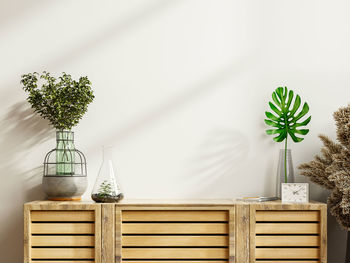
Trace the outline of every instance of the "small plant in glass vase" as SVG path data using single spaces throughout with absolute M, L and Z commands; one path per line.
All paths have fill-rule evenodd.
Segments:
M 92 194 L 92 199 L 97 202 L 115 202 L 117 198 L 118 201 L 120 199 L 116 197 L 118 196 L 114 190 L 114 188 L 111 183 L 106 180 L 100 184 L 97 194 Z
M 114 163 L 113 160 L 113 147 L 109 146 L 105 147 L 104 145 L 103 150 L 103 154 L 102 163 L 97 176 L 91 195 L 92 199 L 97 202 L 108 203 L 117 202 L 121 200 L 124 196 L 118 184 L 117 183 Z
M 267 118 L 264 122 L 273 128 L 266 130 L 267 135 L 277 135 L 272 139 L 276 142 L 284 142 L 284 148 L 280 153 L 280 158 L 279 173 L 277 177 L 277 196 L 281 197 L 281 183 L 293 183 L 294 181 L 293 167 L 291 159 L 291 151 L 287 147 L 288 136 L 290 136 L 294 143 L 298 143 L 304 140 L 301 136 L 308 134 L 309 130 L 304 128 L 311 120 L 311 116 L 305 117 L 309 111 L 309 105 L 305 102 L 301 109 L 301 99 L 299 95 L 294 96 L 294 92 L 291 90 L 288 91 L 287 87 L 278 87 L 272 94 L 272 98 L 273 102 L 269 102 L 269 106 L 272 112 L 266 111 L 265 114 Z M 302 118 L 306 118 L 302 122 Z M 298 191 L 293 191 L 298 193 Z

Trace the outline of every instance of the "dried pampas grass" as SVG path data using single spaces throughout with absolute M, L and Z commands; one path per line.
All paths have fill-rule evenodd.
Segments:
M 319 136 L 323 144 L 321 151 L 321 155 L 316 155 L 314 159 L 308 163 L 300 165 L 301 174 L 307 177 L 312 181 L 332 191 L 331 195 L 328 199 L 331 214 L 335 216 L 340 225 L 350 231 L 350 104 L 348 107 L 340 108 L 333 116 L 336 122 L 337 132 L 337 142 L 334 142 L 326 136 L 322 135 Z

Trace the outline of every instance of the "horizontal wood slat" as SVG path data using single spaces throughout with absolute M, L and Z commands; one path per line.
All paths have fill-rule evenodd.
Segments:
M 142 247 L 149 246 L 208 246 L 228 246 L 228 236 L 122 236 L 122 246 L 138 246 Z
M 188 260 L 182 260 L 180 259 L 175 261 L 173 260 L 153 260 L 155 261 L 149 260 L 122 260 L 123 263 L 228 263 L 228 261 L 226 260 L 192 260 L 194 261 Z M 274 263 L 276 263 L 275 261 Z M 312 261 L 311 263 L 313 263 Z
M 31 221 L 38 221 L 45 222 L 56 221 L 65 222 L 69 221 L 73 222 L 78 221 L 84 221 L 89 222 L 89 221 L 93 222 L 95 219 L 94 211 L 87 211 L 89 210 L 83 211 L 58 211 L 53 210 L 49 211 L 31 211 Z
M 257 259 L 309 259 L 318 259 L 320 255 L 319 250 L 318 248 L 256 248 L 255 253 L 256 260 Z
M 139 223 L 125 224 L 125 222 L 122 226 L 122 233 L 125 234 L 228 234 L 228 224 L 222 223 Z
M 319 225 L 318 223 L 257 223 L 256 226 L 256 234 L 318 234 L 320 230 Z
M 260 210 L 256 211 L 256 221 L 297 221 L 319 221 L 320 219 L 320 215 L 319 211 L 286 211 L 288 210 L 282 211 L 275 211 Z
M 256 246 L 274 246 L 272 247 L 281 246 L 318 246 L 320 245 L 320 241 L 318 236 L 256 236 L 256 238 L 255 242 Z
M 34 246 L 74 246 L 94 246 L 95 239 L 94 236 L 32 236 L 31 239 L 31 245 Z
M 95 231 L 95 225 L 92 223 L 32 223 L 31 226 L 31 230 L 32 234 L 93 234 Z
M 36 260 L 32 262 L 35 263 L 92 263 L 95 261 L 87 260 L 49 260 L 51 261 L 43 260 Z
M 161 221 L 195 221 L 199 222 L 204 221 L 228 221 L 228 211 L 192 211 L 174 210 L 166 211 L 168 210 L 160 211 L 144 211 L 146 210 L 139 211 L 131 210 L 127 210 L 122 212 L 122 221 L 152 221 L 156 222 Z
M 31 255 L 32 259 L 93 259 L 94 257 L 94 248 L 32 248 L 31 253 Z
M 295 261 L 297 260 L 282 260 L 284 261 L 273 260 L 269 261 L 271 260 L 265 261 L 267 260 L 256 260 L 256 263 L 262 262 L 260 263 L 320 263 L 320 261 L 316 260 L 309 260 L 305 261 L 299 260 Z
M 187 249 L 179 248 L 122 248 L 122 258 L 125 259 L 163 259 L 161 258 L 168 259 L 223 259 L 228 257 L 228 249 L 224 248 L 185 248 Z

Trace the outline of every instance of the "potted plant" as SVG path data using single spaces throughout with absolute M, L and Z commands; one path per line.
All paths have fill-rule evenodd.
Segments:
M 301 119 L 304 118 L 309 111 L 309 105 L 305 102 L 301 110 L 299 110 L 301 105 L 301 99 L 299 95 L 296 95 L 294 100 L 294 93 L 292 90 L 288 91 L 287 87 L 278 87 L 272 94 L 272 98 L 273 102 L 268 102 L 272 112 L 265 111 L 266 118 L 265 123 L 273 128 L 265 131 L 269 135 L 277 135 L 272 139 L 276 142 L 284 142 L 284 148 L 280 153 L 280 165 L 277 188 L 277 195 L 280 196 L 281 187 L 280 183 L 292 183 L 294 179 L 293 173 L 287 173 L 288 159 L 290 160 L 289 167 L 292 171 L 291 152 L 287 147 L 287 140 L 289 135 L 296 144 L 304 140 L 300 135 L 307 135 L 310 129 L 301 129 L 311 121 L 311 116 L 300 122 Z M 288 154 L 290 158 L 287 158 Z
M 328 204 L 330 208 L 330 212 L 337 220 L 342 227 L 348 231 L 347 251 L 346 262 L 350 262 L 350 180 L 350 105 L 346 107 L 341 108 L 333 114 L 337 128 L 337 141 L 335 142 L 324 135 L 319 135 L 320 138 L 323 144 L 323 148 L 321 150 L 321 155 L 316 155 L 314 160 L 299 166 L 301 173 L 315 183 L 331 191 L 331 193 L 328 199 Z
M 87 110 L 88 105 L 93 101 L 94 97 L 93 91 L 91 88 L 91 83 L 87 77 L 80 77 L 78 81 L 72 79 L 71 75 L 64 73 L 57 79 L 45 71 L 41 74 L 36 72 L 23 75 L 21 81 L 23 88 L 28 94 L 27 100 L 31 105 L 35 112 L 45 119 L 49 120 L 50 124 L 56 129 L 56 148 L 48 153 L 45 158 L 44 167 L 43 188 L 45 192 L 51 200 L 73 200 L 80 199 L 87 187 L 86 168 L 85 158 L 81 152 L 74 148 L 74 134 L 71 129 L 77 125 Z

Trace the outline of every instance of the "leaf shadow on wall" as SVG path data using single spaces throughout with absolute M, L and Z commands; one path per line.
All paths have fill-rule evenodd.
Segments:
M 38 116 L 33 114 L 33 110 L 29 107 L 27 102 L 19 102 L 10 107 L 9 111 L 6 113 L 0 123 L 0 136 L 1 140 L 0 157 L 1 162 L 0 165 L 1 172 L 0 213 L 5 216 L 1 217 L 0 232 L 0 253 L 3 257 L 4 262 L 23 262 L 22 254 L 17 251 L 22 251 L 23 243 L 23 229 L 22 208 L 23 202 L 39 199 L 43 199 L 44 196 L 41 190 L 42 166 L 27 170 L 25 164 L 35 156 L 32 153 L 38 145 L 52 138 L 53 133 L 47 122 Z
M 98 48 L 103 49 L 103 45 L 117 39 L 121 39 L 136 28 L 144 26 L 148 20 L 152 19 L 164 13 L 167 9 L 186 1 L 180 0 L 156 1 L 152 4 L 145 5 L 144 7 L 139 9 L 121 21 L 113 20 L 109 26 L 104 25 L 95 32 L 88 32 L 86 39 L 72 43 L 68 48 L 64 49 L 54 50 L 57 52 L 51 52 L 52 55 L 47 57 L 42 63 L 42 67 L 38 69 L 37 61 L 25 67 L 25 71 L 40 71 L 44 70 L 52 72 L 60 72 L 66 68 L 69 64 L 84 58 L 92 52 L 98 49 Z M 11 91 L 14 81 L 18 81 L 16 75 L 8 80 L 3 81 L 6 76 L 0 80 L 0 83 L 4 91 L 8 86 L 7 91 Z M 14 8 L 6 6 L 0 14 L 5 12 L 13 14 Z M 15 96 L 13 92 L 8 92 L 6 98 L 7 99 L 14 100 Z M 92 81 L 93 79 L 94 73 L 90 71 L 89 75 L 92 75 Z M 0 29 L 2 25 L 1 23 L 2 18 L 0 15 Z M 5 97 L 0 97 L 0 103 L 4 98 Z M 34 3 L 30 3 L 31 9 Z M 44 1 L 45 5 L 49 1 Z M 14 7 L 18 11 L 19 7 Z M 21 2 L 21 11 L 23 6 Z M 41 3 L 41 9 L 43 3 Z
M 197 151 L 198 155 L 191 162 L 191 166 L 194 165 L 194 168 L 190 176 L 186 176 L 183 180 L 185 192 L 191 193 L 191 197 L 212 198 L 223 197 L 221 193 L 228 193 L 232 192 L 232 184 L 233 178 L 237 178 L 237 175 L 241 176 L 242 167 L 246 164 L 249 148 L 248 138 L 242 133 L 236 130 L 222 129 L 220 130 L 214 130 L 208 135 L 206 140 L 200 145 Z M 245 182 L 238 182 L 243 184 Z
M 0 10 L 0 28 L 2 28 L 10 26 L 14 23 L 18 22 L 18 18 L 20 18 L 24 16 L 30 14 L 31 16 L 34 10 L 35 13 L 38 9 L 41 11 L 47 6 L 49 2 L 44 0 L 28 1 L 21 1 L 5 0 L 1 0 L 1 3 L 2 7 Z
M 233 78 L 240 78 L 247 68 L 253 62 L 252 57 L 248 57 L 241 57 L 222 66 L 217 69 L 211 74 L 199 80 L 186 88 L 185 91 L 180 92 L 176 95 L 166 99 L 160 103 L 155 105 L 151 109 L 140 111 L 139 114 L 132 119 L 125 125 L 118 129 L 106 132 L 103 136 L 94 141 L 94 145 L 90 147 L 95 149 L 98 145 L 105 145 L 106 143 L 113 144 L 114 147 L 119 143 L 130 138 L 161 121 L 171 114 L 176 113 L 176 111 L 186 107 L 205 97 L 217 92 L 225 88 L 224 83 Z
M 86 151 L 95 153 L 100 145 L 110 145 L 115 147 L 115 148 L 148 130 L 155 128 L 159 123 L 166 122 L 168 116 L 174 117 L 179 112 L 193 104 L 214 94 L 221 91 L 227 87 L 225 84 L 229 81 L 240 79 L 245 73 L 247 68 L 255 62 L 252 56 L 243 56 L 234 60 L 215 69 L 211 74 L 207 75 L 186 87 L 183 91 L 177 93 L 177 94 L 164 99 L 158 103 L 156 103 L 146 110 L 141 110 L 129 121 L 116 129 L 112 129 L 102 130 L 96 133 L 104 135 L 96 138 Z M 159 184 L 159 178 L 151 175 L 146 180 L 142 182 L 144 188 L 154 189 L 155 195 L 147 196 L 149 198 L 156 198 L 156 192 L 155 185 Z M 123 179 L 123 188 L 126 193 L 130 192 L 133 195 L 139 197 L 139 193 L 136 189 L 134 181 L 127 183 Z M 173 185 L 170 178 L 164 179 L 164 183 L 163 187 L 169 188 L 168 197 L 171 198 L 178 196 L 173 192 Z M 185 177 L 181 186 L 184 193 L 192 193 L 193 189 L 188 189 L 189 184 L 185 183 L 189 178 Z M 194 192 L 193 197 L 199 198 Z M 234 131 L 226 131 L 229 133 Z M 176 178 L 176 185 L 178 183 Z M 176 177 L 180 179 L 181 177 Z

